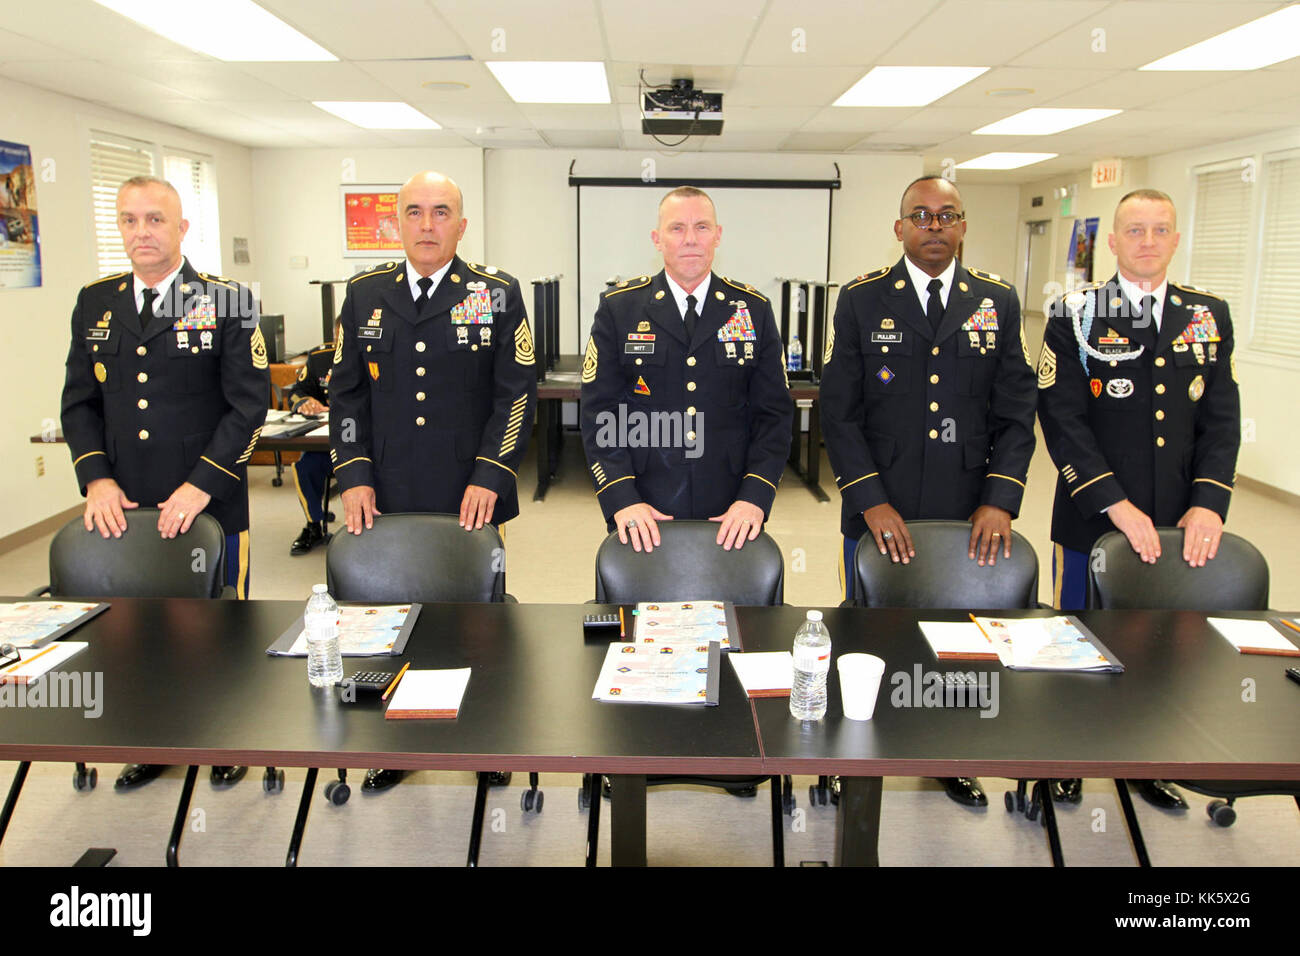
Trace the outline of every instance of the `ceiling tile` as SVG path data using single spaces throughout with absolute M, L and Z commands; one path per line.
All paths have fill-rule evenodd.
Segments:
M 21 35 L 0 29 L 0 62 L 30 60 L 64 60 L 77 59 L 76 55 L 63 49 L 37 41 Z
M 818 112 L 800 128 L 806 131 L 815 132 L 855 132 L 859 134 L 891 128 L 918 111 L 912 108 L 834 107 L 828 106 Z
M 764 0 L 731 0 L 724 4 L 701 3 L 697 0 L 657 0 L 651 5 L 615 0 L 599 0 L 610 57 L 615 60 L 665 64 L 698 62 L 703 63 L 738 63 L 764 7 Z
M 612 105 L 545 104 L 524 104 L 518 107 L 530 125 L 536 128 L 587 130 L 607 129 L 616 131 L 618 124 L 618 108 Z
M 863 138 L 857 133 L 822 133 L 801 131 L 789 136 L 779 147 L 785 151 L 815 151 L 844 152 Z
M 750 67 L 739 68 L 724 98 L 724 107 L 733 104 L 740 106 L 828 106 L 861 77 L 863 71 L 858 67 Z
M 544 5 L 528 0 L 434 0 L 434 6 L 460 37 L 471 54 L 479 61 L 506 60 L 589 61 L 606 59 L 596 0 L 549 0 Z
M 946 0 L 879 59 L 879 65 L 933 65 L 938 57 L 947 66 L 1000 66 L 1021 52 L 1034 49 L 1070 25 L 1095 14 L 1107 5 L 1103 0 Z M 1063 61 L 1049 64 L 1043 63 L 1031 64 L 1059 68 Z
M 825 67 L 852 66 L 864 73 L 864 64 L 869 64 L 883 54 L 919 20 L 938 4 L 938 0 L 820 0 L 816 4 L 804 0 L 772 0 L 743 60 L 747 66 L 800 66 L 814 64 Z
M 185 95 L 179 91 L 114 67 L 88 60 L 78 60 L 69 62 L 38 61 L 32 62 L 11 62 L 0 65 L 0 74 L 35 86 L 98 103 L 130 110 L 145 107 L 157 100 L 186 99 Z
M 414 105 L 432 102 L 463 103 L 509 103 L 513 102 L 486 67 L 476 62 L 452 61 L 425 62 L 421 61 L 398 61 L 386 62 L 366 61 L 355 64 L 364 72 L 390 89 L 401 99 Z M 463 89 L 449 91 L 428 87 L 425 83 L 447 83 L 467 84 Z
M 1093 75 L 1069 69 L 1052 70 L 1003 67 L 992 69 L 936 101 L 934 105 L 940 108 L 1008 108 L 1015 111 L 1043 105 L 1048 100 L 1077 89 L 1094 79 Z M 1007 96 L 992 95 L 993 90 L 1028 89 L 1029 93 Z
M 619 149 L 621 142 L 621 134 L 617 131 L 593 131 L 587 130 L 545 129 L 540 131 L 544 140 L 551 146 L 557 148 L 586 149 Z
M 423 0 L 367 0 L 362 12 L 354 0 L 257 0 L 261 5 L 342 59 L 352 60 L 369 59 L 423 58 L 467 54 L 467 47 L 442 17 Z
M 1117 108 L 1126 110 L 1146 107 L 1157 101 L 1203 88 L 1218 81 L 1217 74 L 1152 71 L 1146 72 L 1128 70 L 1120 72 L 1088 71 L 1078 73 L 1085 80 L 1094 75 L 1098 77 L 1097 81 L 1080 87 L 1042 104 L 1055 108 Z
M 275 88 L 305 100 L 332 101 L 381 101 L 395 99 L 397 94 L 383 83 L 351 63 L 303 62 L 299 63 L 245 63 L 235 64 L 241 71 Z

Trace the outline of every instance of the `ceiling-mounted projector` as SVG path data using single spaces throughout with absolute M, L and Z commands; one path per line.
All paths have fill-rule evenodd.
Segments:
M 697 91 L 691 79 L 676 79 L 669 88 L 649 90 L 643 93 L 642 133 L 652 135 L 720 135 L 723 128 L 722 102 L 723 94 Z

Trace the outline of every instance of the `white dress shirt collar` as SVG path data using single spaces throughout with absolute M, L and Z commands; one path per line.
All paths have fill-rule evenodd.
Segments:
M 670 277 L 665 270 L 665 278 L 670 291 L 674 298 L 680 316 L 684 319 L 687 308 L 686 299 L 688 294 L 694 296 L 696 300 L 696 315 L 702 315 L 705 298 L 708 293 L 711 282 L 711 273 L 705 277 L 695 289 L 688 293 Z
M 943 283 L 940 292 L 940 302 L 946 307 L 955 275 L 956 259 L 953 259 L 943 273 L 936 277 L 931 277 L 919 268 L 908 258 L 904 255 L 903 260 L 921 304 L 922 313 L 926 313 L 929 297 L 928 286 L 932 279 L 937 278 Z
M 183 267 L 185 260 L 182 256 L 181 264 L 161 281 L 152 287 L 148 286 L 138 275 L 133 275 L 134 303 L 138 314 L 143 303 L 143 293 L 146 288 L 153 288 L 157 294 L 153 304 L 155 315 L 161 301 L 165 298 L 172 284 Z
M 1133 319 L 1140 320 L 1142 301 L 1145 296 L 1150 295 L 1154 296 L 1153 319 L 1156 331 L 1160 331 L 1164 304 L 1168 283 L 1167 278 L 1163 280 L 1160 285 L 1149 292 L 1139 285 L 1129 280 L 1121 272 L 1118 276 L 1119 284 L 1125 296 L 1135 309 Z
M 408 259 L 405 264 L 409 287 L 413 300 L 418 303 L 423 295 L 417 282 L 422 278 L 418 272 L 412 265 Z M 432 274 L 433 283 L 429 291 L 429 298 L 435 293 L 444 275 L 448 272 L 454 259 L 454 257 Z

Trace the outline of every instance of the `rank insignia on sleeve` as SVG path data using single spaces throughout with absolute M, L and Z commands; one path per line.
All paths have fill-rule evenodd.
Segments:
M 1039 389 L 1045 389 L 1053 387 L 1056 381 L 1057 361 L 1055 353 L 1045 342 L 1040 355 L 1037 372 Z
M 645 382 L 643 377 L 639 376 L 634 389 L 634 393 L 640 395 L 649 396 L 651 393 L 649 388 Z
M 1100 396 L 1103 386 L 1101 380 L 1097 378 L 1090 379 L 1090 389 L 1094 399 Z
M 251 360 L 255 369 L 268 369 L 268 353 L 263 333 L 260 327 L 254 328 L 250 344 Z M 210 347 L 205 342 L 204 348 Z
M 581 377 L 582 384 L 588 384 L 594 381 L 596 377 L 598 361 L 598 349 L 593 337 L 589 337 L 584 359 Z
M 882 365 L 876 374 L 878 380 L 887 385 L 894 379 L 895 375 L 888 367 Z
M 533 365 L 535 361 L 534 347 L 529 324 L 526 319 L 517 326 L 514 337 L 515 343 L 515 361 L 521 365 Z

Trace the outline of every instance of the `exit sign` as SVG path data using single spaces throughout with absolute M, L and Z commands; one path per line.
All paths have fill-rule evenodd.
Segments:
M 1122 160 L 1118 159 L 1095 161 L 1092 165 L 1091 188 L 1105 188 L 1119 185 L 1122 178 Z

